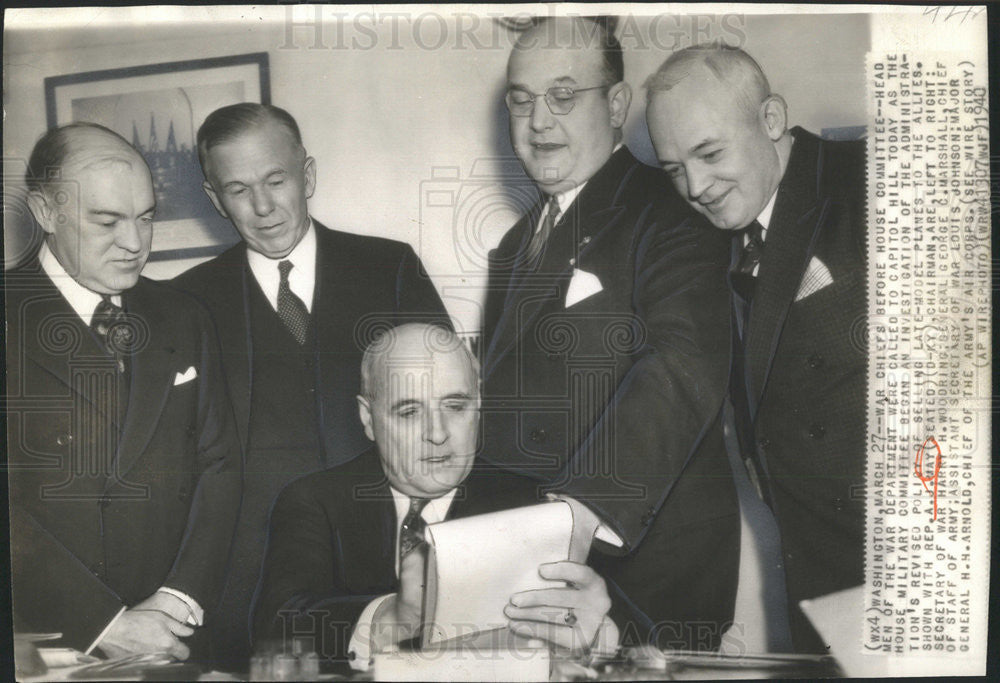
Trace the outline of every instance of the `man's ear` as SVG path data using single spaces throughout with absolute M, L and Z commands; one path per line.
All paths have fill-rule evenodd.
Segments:
M 630 86 L 624 81 L 620 81 L 609 88 L 608 97 L 611 123 L 613 128 L 621 128 L 625 123 L 631 102 L 632 95 Z
M 55 220 L 56 210 L 53 206 L 44 192 L 37 190 L 31 190 L 27 196 L 27 201 L 31 212 L 35 220 L 47 234 L 53 234 L 55 229 Z
M 216 192 L 209 181 L 205 180 L 202 185 L 204 190 L 212 202 L 216 209 L 223 218 L 230 219 L 222 204 Z
M 764 127 L 771 142 L 775 142 L 781 138 L 787 132 L 787 106 L 783 98 L 779 95 L 771 95 L 761 104 L 761 109 Z
M 364 428 L 365 434 L 370 441 L 375 441 L 374 433 L 372 423 L 371 407 L 368 400 L 360 395 L 356 396 L 358 404 L 359 412 L 359 416 Z
M 311 198 L 315 192 L 316 174 L 315 161 L 313 157 L 307 156 L 304 163 L 305 191 L 306 198 Z

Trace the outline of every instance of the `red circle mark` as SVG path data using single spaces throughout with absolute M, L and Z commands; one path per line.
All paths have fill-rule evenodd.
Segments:
M 937 519 L 937 505 L 939 473 L 942 465 L 942 454 L 941 449 L 935 437 L 929 436 L 917 450 L 914 469 L 916 476 L 920 479 L 926 491 L 931 492 L 932 490 L 928 483 L 933 482 L 933 516 L 932 521 Z M 923 474 L 924 452 L 930 443 L 936 451 L 934 458 L 933 474 L 929 476 Z

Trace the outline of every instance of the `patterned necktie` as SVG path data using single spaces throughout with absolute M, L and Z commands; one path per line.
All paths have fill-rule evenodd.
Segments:
M 100 340 L 107 351 L 115 358 L 117 367 L 119 373 L 124 373 L 126 368 L 125 361 L 131 345 L 135 339 L 135 331 L 127 321 L 125 312 L 122 308 L 112 302 L 110 295 L 102 294 L 101 300 L 96 307 L 91 320 L 91 327 Z
M 755 285 L 755 277 L 754 272 L 761 260 L 764 245 L 762 224 L 755 220 L 745 230 L 748 239 L 740 254 L 738 261 L 731 269 L 730 275 L 733 288 L 748 304 L 753 297 Z
M 419 498 L 411 498 L 409 510 L 402 523 L 399 536 L 399 556 L 400 562 L 411 552 L 422 545 L 425 541 L 424 534 L 427 524 L 420 514 L 431 499 Z
M 529 243 L 525 256 L 525 263 L 533 263 L 538 259 L 554 228 L 559 212 L 559 204 L 554 194 L 548 202 L 545 216 L 541 226 L 535 233 Z
M 305 343 L 309 326 L 309 312 L 302 300 L 291 291 L 289 283 L 289 274 L 294 266 L 290 261 L 285 260 L 278 263 L 280 278 L 278 293 L 278 305 L 277 312 L 281 320 L 300 345 Z

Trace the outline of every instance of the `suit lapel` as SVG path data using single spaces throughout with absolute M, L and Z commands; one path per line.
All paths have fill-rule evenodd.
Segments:
M 131 384 L 125 425 L 116 456 L 116 473 L 120 477 L 127 472 L 146 448 L 158 423 L 159 418 L 173 385 L 174 376 L 178 369 L 174 360 L 176 340 L 170 315 L 159 309 L 141 279 L 137 286 L 123 295 L 126 311 L 140 320 L 147 326 L 148 342 L 131 357 Z M 108 485 L 112 485 L 115 480 L 109 480 Z
M 762 395 L 786 317 L 813 251 L 816 240 L 828 210 L 828 200 L 819 200 L 816 182 L 822 170 L 819 165 L 818 146 L 813 140 L 796 139 L 786 172 L 778 191 L 774 211 L 767 234 L 751 310 L 747 343 L 750 407 L 752 417 Z
M 21 348 L 25 358 L 47 372 L 67 387 L 74 401 L 80 398 L 105 413 L 102 407 L 106 404 L 102 401 L 95 403 L 87 392 L 78 392 L 72 377 L 73 366 L 90 361 L 111 367 L 110 362 L 90 328 L 80 318 L 36 261 L 8 277 L 6 285 L 8 298 L 7 315 L 21 317 L 8 328 L 18 331 L 23 337 L 13 348 Z M 112 420 L 118 422 L 118 416 L 113 414 Z
M 638 163 L 628 150 L 623 146 L 587 184 L 558 222 L 536 272 L 516 267 L 509 281 L 506 301 L 484 365 L 484 378 L 490 375 L 499 361 L 531 327 L 533 323 L 543 311 L 560 308 L 574 268 L 599 243 L 601 235 L 609 233 L 625 209 L 619 202 L 619 191 L 631 175 L 631 170 Z M 540 210 L 523 218 L 515 228 L 526 232 L 519 244 L 525 246 L 538 220 Z

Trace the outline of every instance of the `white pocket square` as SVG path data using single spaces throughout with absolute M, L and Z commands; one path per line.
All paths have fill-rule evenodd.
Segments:
M 565 307 L 567 308 L 582 300 L 602 291 L 603 287 L 598 277 L 592 273 L 574 268 L 573 274 L 566 294 Z
M 794 301 L 799 301 L 815 293 L 828 286 L 833 284 L 834 280 L 829 270 L 825 264 L 816 257 L 813 257 L 810 262 L 804 275 L 796 295 Z
M 195 367 L 192 366 L 182 373 L 178 372 L 175 376 L 173 384 L 175 386 L 186 383 L 196 378 L 198 374 Z

